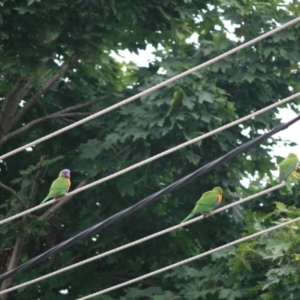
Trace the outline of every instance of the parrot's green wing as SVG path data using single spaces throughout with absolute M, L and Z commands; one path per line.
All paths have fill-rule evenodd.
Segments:
M 290 176 L 285 180 L 285 184 L 287 189 L 290 194 L 292 194 L 292 188 Z
M 290 175 L 295 169 L 298 163 L 298 159 L 297 156 L 292 156 L 294 157 L 288 157 L 283 160 L 278 166 L 279 166 L 279 182 L 281 182 L 283 181 L 290 176 Z
M 194 215 L 199 214 L 205 212 L 211 212 L 213 208 L 217 203 L 219 198 L 219 194 L 215 192 L 211 191 L 204 193 L 200 199 L 197 202 L 194 209 L 193 210 L 181 223 L 182 223 L 193 217 Z
M 70 185 L 70 180 L 66 178 L 60 177 L 53 181 L 53 182 L 50 188 L 49 193 L 45 199 L 41 202 L 41 204 L 45 202 L 49 199 L 51 198 L 55 198 L 63 195 L 67 193 L 69 189 Z
M 214 206 L 217 202 L 219 197 L 217 193 L 210 191 L 205 193 L 204 193 L 201 198 L 197 201 L 196 205 L 193 211 L 195 213 L 210 212 L 213 208 Z

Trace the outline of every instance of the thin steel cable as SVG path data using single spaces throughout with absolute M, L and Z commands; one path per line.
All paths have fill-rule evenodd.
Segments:
M 52 200 L 48 201 L 42 204 L 31 208 L 20 213 L 14 215 L 8 218 L 4 219 L 0 221 L 0 225 L 1 225 L 8 222 L 13 220 L 22 216 L 30 213 L 34 211 L 49 205 L 54 203 L 58 201 L 55 199 Z
M 17 289 L 25 287 L 32 284 L 49 278 L 75 268 L 107 256 L 123 250 L 144 242 L 162 235 L 180 228 L 186 226 L 203 219 L 203 215 L 192 219 L 184 223 L 179 224 L 158 232 L 124 245 L 87 259 L 74 264 L 56 271 L 50 273 L 32 280 L 7 289 L 0 292 L 0 295 L 8 293 Z M 211 216 L 225 210 L 227 210 L 235 206 L 246 202 L 278 189 L 285 186 L 284 182 L 275 186 L 252 195 L 238 201 L 236 201 L 228 205 L 222 207 L 210 213 Z
M 136 278 L 117 285 L 111 287 L 103 290 L 86 296 L 76 300 L 83 300 L 90 299 L 96 296 L 98 296 L 117 289 L 153 276 L 174 268 L 190 262 L 203 257 L 214 253 L 227 248 L 259 236 L 281 228 L 296 222 L 300 221 L 300 217 L 294 219 L 275 226 L 269 228 L 236 240 L 234 241 L 208 251 L 200 254 L 181 261 L 168 266 L 157 270 Z
M 219 133 L 224 130 L 234 126 L 254 117 L 266 112 L 276 107 L 286 103 L 300 96 L 300 91 L 286 98 L 264 108 L 239 119 L 235 121 L 229 123 L 207 133 L 174 147 L 151 157 L 145 160 L 135 164 L 115 173 L 96 181 L 75 190 L 67 194 L 69 195 L 74 195 L 80 192 L 100 184 L 130 171 L 153 161 L 157 159 L 181 149 L 187 146 L 197 142 L 215 134 Z M 55 200 L 49 201 L 41 205 L 36 206 L 22 212 L 0 221 L 0 225 L 11 221 L 22 216 L 44 207 L 62 199 L 62 198 Z
M 96 118 L 113 110 L 133 101 L 154 91 L 174 81 L 184 77 L 192 73 L 210 65 L 226 57 L 243 49 L 256 43 L 297 23 L 300 21 L 300 16 L 284 24 L 257 37 L 214 58 L 208 61 L 190 69 L 175 76 L 146 90 L 124 100 L 81 120 L 74 123 L 54 132 L 36 140 L 18 148 L 5 154 L 0 157 L 0 161 L 30 147 L 38 144 L 42 142 L 58 135 Z

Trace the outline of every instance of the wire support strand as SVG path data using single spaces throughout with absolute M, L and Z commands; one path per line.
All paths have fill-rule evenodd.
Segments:
M 300 91 L 290 96 L 268 106 L 262 109 L 252 113 L 239 119 L 229 123 L 209 132 L 181 144 L 158 154 L 115 173 L 86 185 L 73 191 L 67 194 L 69 195 L 74 195 L 85 190 L 100 184 L 124 174 L 128 172 L 151 162 L 174 152 L 208 137 L 221 132 L 224 130 L 239 124 L 254 117 L 259 115 L 279 106 L 297 98 L 300 97 Z M 62 198 L 58 199 L 52 200 L 40 205 L 39 205 L 0 221 L 0 225 L 11 221 L 34 211 L 61 200 Z
M 186 222 L 179 224 L 158 232 L 124 245 L 87 259 L 74 264 L 53 272 L 32 280 L 7 289 L 0 292 L 0 295 L 5 294 L 10 292 L 49 278 L 75 268 L 107 256 L 123 250 L 142 243 L 162 235 L 181 228 L 203 219 L 203 215 L 192 219 Z M 254 199 L 271 192 L 275 190 L 280 189 L 286 185 L 282 183 L 275 186 L 262 191 L 222 207 L 210 213 L 210 216 L 229 209 L 233 207 Z
M 136 278 L 117 285 L 111 287 L 95 293 L 85 296 L 76 300 L 86 300 L 106 293 L 120 288 L 142 280 L 161 273 L 182 265 L 186 264 L 193 261 L 225 249 L 231 246 L 233 246 L 246 241 L 262 235 L 276 230 L 294 223 L 300 221 L 300 217 L 294 219 L 275 226 L 269 228 L 236 240 L 234 241 L 200 254 L 181 261 L 168 266 L 157 270 Z
M 107 113 L 135 100 L 152 92 L 170 83 L 186 76 L 196 71 L 198 71 L 226 57 L 258 42 L 293 25 L 294 25 L 300 21 L 300 16 L 284 24 L 257 37 L 214 58 L 208 61 L 190 69 L 175 76 L 152 87 L 146 90 L 124 100 L 120 102 L 83 119 L 74 123 L 54 132 L 36 140 L 0 156 L 0 161 L 30 147 L 34 146 L 40 143 L 56 136 L 62 133 L 72 129 L 87 122 Z

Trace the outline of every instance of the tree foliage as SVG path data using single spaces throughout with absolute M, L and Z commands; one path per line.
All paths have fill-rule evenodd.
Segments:
M 2 0 L 0 15 L 1 56 L 0 65 L 0 141 L 1 153 L 7 152 L 131 96 L 190 68 L 202 63 L 299 15 L 297 0 L 284 5 L 280 0 L 265 1 L 244 1 L 222 0 L 209 2 L 177 0 L 161 1 L 76 1 L 63 0 L 45 1 L 16 1 Z M 39 204 L 60 170 L 66 167 L 72 170 L 72 189 L 106 176 L 266 106 L 299 90 L 299 26 L 294 26 L 254 45 L 103 116 L 0 162 L 0 215 L 4 218 Z M 276 125 L 280 122 L 275 109 L 144 166 L 29 215 L 0 227 L 1 274 L 131 205 Z M 205 219 L 182 230 L 165 235 L 9 294 L 2 299 L 62 299 L 74 299 L 139 276 L 299 215 L 297 193 L 291 196 L 282 189 L 224 213 Z M 298 296 L 297 275 L 298 254 L 297 241 L 298 224 L 216 254 L 103 296 L 98 299 L 279 299 Z M 2 284 L 2 289 L 18 284 L 140 238 L 178 223 L 188 214 L 201 194 L 215 186 L 223 187 L 225 204 L 234 201 L 236 195 L 245 196 L 264 188 L 262 178 L 269 186 L 276 183 L 272 171 L 276 169 L 268 151 L 279 141 L 272 139 L 236 158 L 144 209 L 63 251 L 59 254 Z M 155 59 L 147 68 L 118 62 L 110 54 L 126 48 L 137 53 L 149 44 L 156 48 Z M 239 182 L 250 175 L 258 177 L 246 190 Z M 198 42 L 189 43 L 185 40 L 196 32 Z M 297 112 L 297 104 L 289 105 Z M 235 32 L 229 33 L 229 23 Z

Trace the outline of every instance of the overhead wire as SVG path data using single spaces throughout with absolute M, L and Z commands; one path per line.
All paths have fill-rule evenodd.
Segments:
M 54 203 L 66 197 L 62 197 L 57 199 L 51 200 L 50 200 L 44 203 L 33 207 L 23 211 L 17 214 L 11 216 L 7 218 L 0 221 L 0 225 L 2 225 L 6 223 L 21 217 L 29 214 L 39 209 Z M 68 193 L 67 195 L 69 195 Z
M 53 255 L 62 251 L 77 242 L 91 235 L 124 218 L 136 211 L 152 203 L 164 195 L 174 191 L 196 178 L 203 175 L 239 154 L 243 153 L 259 144 L 266 139 L 295 123 L 300 120 L 300 115 L 290 121 L 279 125 L 274 128 L 269 132 L 257 137 L 238 147 L 191 173 L 173 183 L 157 192 L 141 200 L 135 204 L 115 214 L 103 221 L 75 235 L 75 236 L 64 241 L 54 247 L 35 257 L 15 268 L 0 275 L 0 282 L 31 267 Z
M 291 26 L 299 22 L 300 21 L 300 17 L 298 17 L 284 24 L 261 35 L 232 49 L 222 54 L 195 67 L 191 68 L 186 71 L 179 74 L 156 85 L 122 101 L 83 119 L 47 135 L 25 145 L 11 151 L 5 154 L 0 156 L 0 161 L 15 154 L 21 151 L 36 145 L 40 143 L 78 126 L 96 118 L 124 105 L 131 102 L 156 90 L 170 83 L 186 76 L 192 73 L 210 65 L 232 54 L 237 52 L 262 40 Z
M 43 141 L 51 138 L 59 134 L 71 129 L 97 117 L 115 109 L 134 100 L 151 92 L 173 81 L 183 77 L 189 74 L 207 66 L 221 59 L 255 43 L 279 31 L 300 21 L 300 17 L 299 17 L 281 26 L 262 35 L 261 36 L 241 45 L 207 62 L 191 69 L 176 76 L 145 91 L 127 99 L 119 103 L 99 112 L 93 115 L 64 128 L 37 140 L 26 145 L 16 149 L 4 155 L 0 156 L 0 159 L 3 159 L 37 144 Z M 56 202 L 56 199 L 44 204 L 37 207 L 38 209 Z M 25 211 L 28 213 L 33 211 L 32 209 Z M 81 191 L 79 188 L 76 192 L 77 193 Z M 86 188 L 82 189 L 83 190 L 90 188 L 85 186 Z M 70 195 L 75 192 L 75 191 L 68 194 Z M 117 175 L 111 178 L 119 176 Z M 176 151 L 177 149 L 170 152 Z M 116 175 L 113 174 L 109 176 Z M 101 182 L 96 184 L 103 183 Z M 283 103 L 277 104 L 279 105 Z M 192 141 L 188 141 L 188 143 Z M 153 160 L 155 159 L 149 158 Z M 105 180 L 109 180 L 110 178 Z M 110 218 L 106 220 L 110 220 Z M 2 220 L 4 221 L 8 219 Z
M 106 293 L 120 288 L 128 285 L 142 280 L 161 273 L 182 265 L 183 265 L 195 260 L 217 252 L 246 241 L 262 235 L 273 231 L 289 225 L 294 223 L 300 221 L 300 216 L 294 219 L 269 228 L 247 236 L 221 246 L 189 258 L 165 267 L 149 273 L 127 281 L 122 283 L 100 291 L 77 299 L 78 300 L 86 300 Z
M 132 170 L 142 166 L 155 160 L 167 155 L 206 138 L 215 134 L 219 133 L 224 130 L 239 124 L 243 122 L 259 115 L 288 102 L 300 96 L 300 91 L 284 99 L 270 105 L 264 108 L 250 114 L 239 119 L 229 123 L 209 132 L 199 136 L 172 148 L 160 153 L 140 162 L 132 165 L 124 169 L 100 179 L 93 182 L 77 189 L 67 194 L 67 196 L 71 196 L 93 187 L 97 185 L 101 184 L 111 179 L 115 178 Z M 63 199 L 63 196 L 62 198 L 51 200 L 41 205 L 36 206 L 9 217 L 0 221 L 0 225 L 4 224 L 25 215 L 49 205 L 54 203 Z
M 185 222 L 168 228 L 145 237 L 121 246 L 100 254 L 71 265 L 45 275 L 26 282 L 7 289 L 2 291 L 0 291 L 0 295 L 5 294 L 18 289 L 23 288 L 27 286 L 60 274 L 91 262 L 115 253 L 139 244 L 178 229 L 191 224 L 200 220 L 204 218 L 202 214 L 201 216 L 197 217 Z M 240 205 L 246 202 L 257 198 L 261 196 L 281 188 L 286 184 L 282 183 L 275 186 L 262 191 L 239 200 L 215 210 L 210 213 L 209 217 L 222 211 L 225 211 L 235 206 Z
M 30 214 L 30 213 L 47 206 L 56 202 L 59 200 L 63 199 L 63 196 L 62 198 L 51 200 L 39 205 L 33 207 L 29 209 L 23 211 L 19 213 L 13 215 L 0 221 L 0 225 L 2 225 L 13 220 L 25 215 Z

